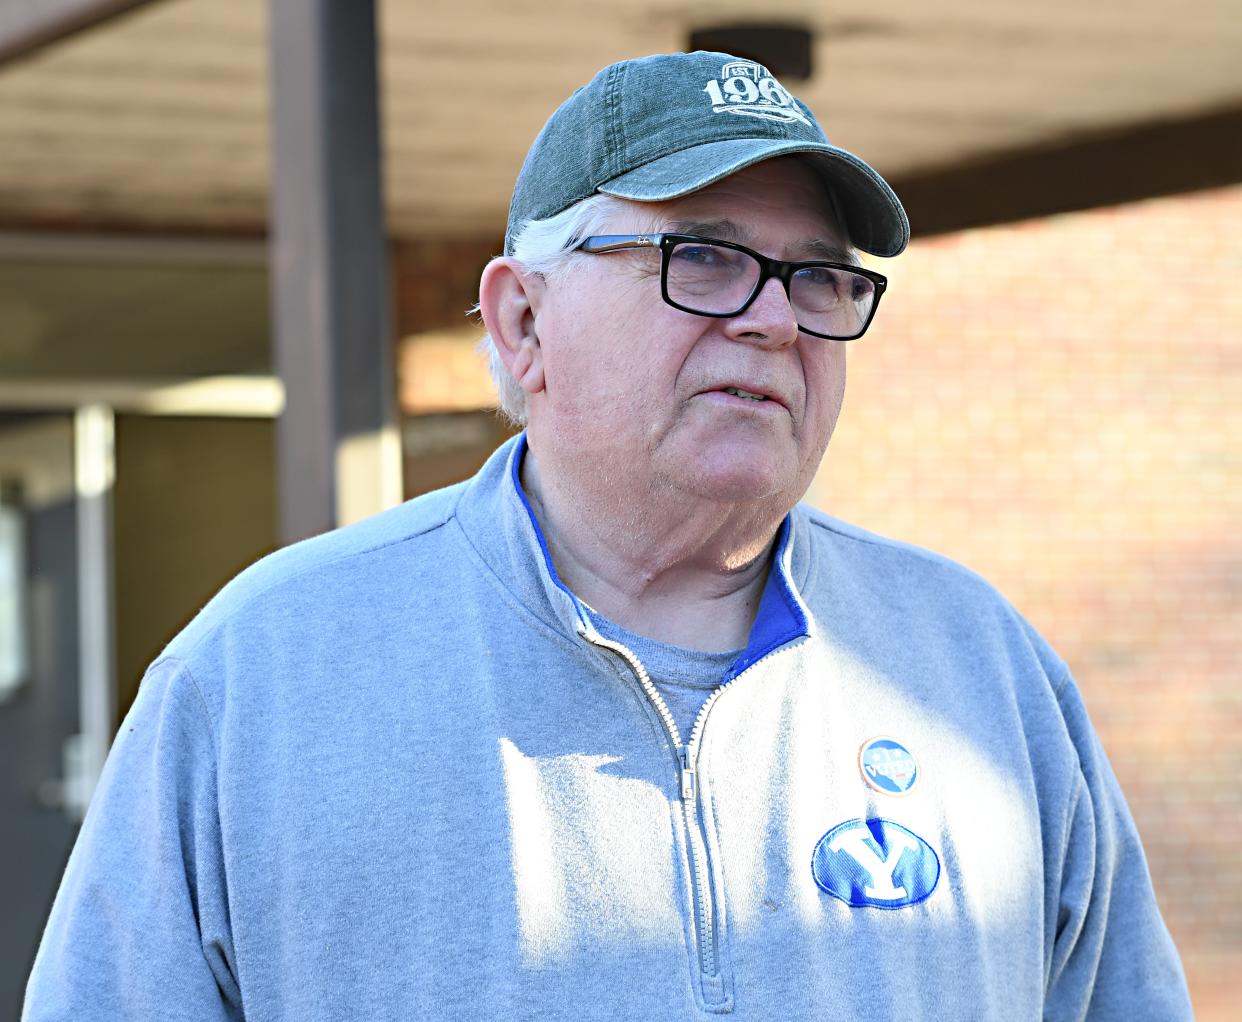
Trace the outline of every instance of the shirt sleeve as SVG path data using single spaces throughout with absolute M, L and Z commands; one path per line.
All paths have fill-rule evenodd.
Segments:
M 1131 1022 L 1192 1020 L 1193 1015 L 1182 965 L 1158 907 L 1138 833 L 1119 786 L 1073 681 L 1067 677 L 1057 692 L 1068 731 L 1079 755 L 1080 775 L 1076 793 L 1070 806 L 1060 867 L 1059 893 L 1053 900 L 1051 952 L 1044 1019 L 1051 1021 Z
M 166 658 L 151 667 L 112 747 L 54 902 L 27 987 L 23 1022 L 133 1018 L 217 1022 L 243 1019 L 231 937 L 216 793 L 216 750 L 207 709 L 193 678 L 179 662 Z

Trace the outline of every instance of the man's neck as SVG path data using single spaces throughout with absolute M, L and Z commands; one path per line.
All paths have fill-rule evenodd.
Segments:
M 641 500 L 615 501 L 574 490 L 564 490 L 541 472 L 535 455 L 527 448 L 521 474 L 522 484 L 548 545 L 557 572 L 563 583 L 592 609 L 632 632 L 657 640 L 706 651 L 724 651 L 745 646 L 767 578 L 773 540 L 781 519 L 758 515 L 755 510 L 669 493 L 644 496 Z

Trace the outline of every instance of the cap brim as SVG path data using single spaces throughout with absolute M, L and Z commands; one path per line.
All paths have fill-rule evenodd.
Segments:
M 599 185 L 598 192 L 638 201 L 663 201 L 687 195 L 752 165 L 777 156 L 804 153 L 832 191 L 851 242 L 864 251 L 883 257 L 897 256 L 906 246 L 910 236 L 908 218 L 895 193 L 876 171 L 849 152 L 823 143 L 761 139 L 731 139 L 702 144 L 665 156 Z

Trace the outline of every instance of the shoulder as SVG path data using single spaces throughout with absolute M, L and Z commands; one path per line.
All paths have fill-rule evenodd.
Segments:
M 831 516 L 817 509 L 804 505 L 799 505 L 809 527 L 812 555 L 817 561 L 831 560 L 841 565 L 864 566 L 881 581 L 903 581 L 910 584 L 946 584 L 988 600 L 1004 600 L 995 588 L 979 574 L 951 558 L 913 544 L 884 537 Z
M 884 537 L 804 505 L 799 506 L 807 532 L 807 588 L 812 598 L 830 602 L 835 608 L 849 607 L 851 618 L 873 621 L 875 627 L 891 629 L 895 633 L 979 647 L 990 645 L 1039 660 L 1053 688 L 1061 685 L 1069 674 L 1065 664 L 1033 626 L 994 585 L 977 572 L 948 557 L 913 544 Z
M 162 655 L 187 660 L 204 641 L 241 619 L 263 618 L 278 613 L 287 619 L 298 605 L 329 603 L 355 594 L 360 584 L 385 576 L 398 563 L 407 574 L 410 566 L 434 567 L 440 560 L 435 554 L 436 547 L 448 541 L 444 535 L 468 481 L 426 494 L 366 519 L 275 551 L 255 562 L 227 583 L 168 646 Z

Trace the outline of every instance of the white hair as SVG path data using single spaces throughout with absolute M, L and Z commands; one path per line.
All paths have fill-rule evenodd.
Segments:
M 612 217 L 629 205 L 625 200 L 602 194 L 593 194 L 551 217 L 540 220 L 528 220 L 516 230 L 512 257 L 526 269 L 550 278 L 565 267 L 576 255 L 576 246 L 584 238 L 601 232 Z M 527 419 L 526 393 L 517 383 L 500 357 L 495 340 L 486 332 L 478 343 L 478 350 L 488 358 L 490 371 L 499 396 L 501 414 L 517 427 L 525 426 Z M 480 306 L 476 303 L 470 314 L 477 314 Z

